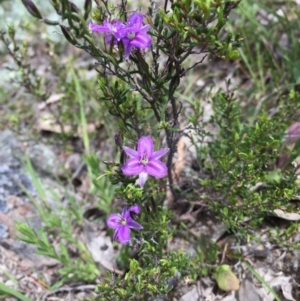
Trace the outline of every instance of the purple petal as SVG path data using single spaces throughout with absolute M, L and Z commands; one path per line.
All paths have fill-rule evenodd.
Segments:
M 118 33 L 124 37 L 126 37 L 128 38 L 127 34 L 130 33 L 135 33 L 136 35 L 140 34 L 144 35 L 148 35 L 147 32 L 151 26 L 150 25 L 146 25 L 141 28 L 139 28 L 135 26 L 129 26 L 123 27 L 118 30 Z
M 132 48 L 131 43 L 130 45 L 130 41 L 128 38 L 128 43 L 126 43 L 125 44 L 124 39 L 122 39 L 124 46 L 125 49 L 124 54 L 124 58 L 127 59 L 129 58 Z
M 124 25 L 123 23 L 119 21 L 116 21 L 113 23 L 116 30 L 120 30 L 120 29 L 125 27 L 125 23 Z
M 157 159 L 161 158 L 163 156 L 169 152 L 169 148 L 164 148 L 160 150 L 153 153 L 151 157 L 150 159 L 149 157 L 150 160 Z
M 141 173 L 144 169 L 144 165 L 140 163 L 138 159 L 134 158 L 132 158 L 128 160 L 127 161 L 121 168 L 122 171 L 124 175 L 131 176 L 137 175 Z
M 153 139 L 149 136 L 142 136 L 138 141 L 138 145 L 137 150 L 141 158 L 142 157 L 146 156 L 148 158 L 150 158 L 152 156 L 154 148 L 154 144 Z
M 144 187 L 146 181 L 148 177 L 148 173 L 146 172 L 141 172 L 139 175 L 139 185 L 142 187 Z
M 134 205 L 130 207 L 129 207 L 128 211 L 130 212 L 134 212 L 135 214 L 139 214 L 140 212 L 140 206 L 136 204 L 137 205 Z
M 132 219 L 128 220 L 128 221 L 127 225 L 131 228 L 138 230 L 143 229 L 142 225 Z
M 128 147 L 124 146 L 123 149 L 124 150 L 126 154 L 132 158 L 139 158 L 138 152 L 133 149 L 132 149 Z
M 118 30 L 114 35 L 118 41 L 119 41 L 124 38 L 126 37 L 127 33 L 126 29 L 125 31 L 122 29 L 118 29 Z
M 107 28 L 111 33 L 115 33 L 119 30 L 124 27 L 124 23 L 123 25 L 120 21 L 115 21 L 109 22 L 106 20 L 104 20 L 103 26 Z
M 120 227 L 120 223 L 118 223 L 119 218 L 120 220 L 120 215 L 116 213 L 112 214 L 108 217 L 108 218 L 106 222 L 108 227 L 112 228 L 113 229 L 118 229 L 116 228 Z
M 150 47 L 152 42 L 151 37 L 149 35 L 145 34 L 140 34 L 140 33 L 131 41 L 131 45 L 135 47 L 140 49 L 144 49 Z
M 114 241 L 116 241 L 118 238 L 119 231 L 120 227 L 116 229 L 114 233 L 113 240 Z
M 124 36 L 122 39 L 122 40 L 124 47 L 124 48 L 129 47 L 129 45 L 131 41 L 127 36 Z
M 120 38 L 118 35 L 118 31 L 122 29 L 124 26 L 125 25 L 118 21 L 114 22 L 111 23 L 106 20 L 105 19 L 103 25 L 100 25 L 92 23 L 89 24 L 89 29 L 92 31 L 104 33 L 109 33 L 115 35 L 117 39 L 121 39 Z
M 152 27 L 148 24 L 143 26 L 142 27 L 140 30 L 141 33 L 143 33 L 146 32 L 144 33 L 148 32 L 148 30 Z
M 167 172 L 167 168 L 165 164 L 158 160 L 151 160 L 145 167 L 145 171 L 150 175 L 157 178 L 161 178 L 166 176 Z
M 90 23 L 89 26 L 89 30 L 96 32 L 103 32 L 101 33 L 111 32 L 111 30 L 106 26 L 96 24 L 92 23 Z
M 128 38 L 127 35 L 129 33 L 134 33 L 138 34 L 141 30 L 141 29 L 134 26 L 130 26 L 132 27 L 128 27 L 120 28 L 122 29 L 118 30 L 118 34 L 123 37 L 126 38 L 124 37 Z
M 128 221 L 128 220 L 132 219 L 130 215 L 130 210 L 126 207 L 128 206 L 125 206 L 122 211 L 122 216 L 126 221 L 127 223 Z
M 143 19 L 143 15 L 142 14 L 138 14 L 135 13 L 131 14 L 131 15 L 128 20 L 128 25 L 131 26 L 141 27 Z
M 129 209 L 128 211 L 127 206 L 125 206 L 122 211 L 122 215 L 126 220 L 127 216 L 129 216 Z
M 130 240 L 130 229 L 128 225 L 123 225 L 125 226 L 121 226 L 118 230 L 118 239 L 121 244 L 127 244 Z
M 106 44 L 109 44 L 110 45 L 112 41 L 112 39 L 114 39 L 113 44 L 116 45 L 117 45 L 118 41 L 117 40 L 113 35 L 109 34 L 107 36 L 106 34 L 105 40 Z

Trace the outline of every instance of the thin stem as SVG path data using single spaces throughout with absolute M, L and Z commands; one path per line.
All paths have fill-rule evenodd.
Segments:
M 167 10 L 168 0 L 165 0 L 164 6 L 164 10 L 167 14 Z

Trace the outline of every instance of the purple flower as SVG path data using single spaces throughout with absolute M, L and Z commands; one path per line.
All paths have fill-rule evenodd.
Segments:
M 150 25 L 142 25 L 143 18 L 143 14 L 139 14 L 133 13 L 129 18 L 126 26 L 120 29 L 119 31 L 125 50 L 124 56 L 126 60 L 128 58 L 133 47 L 140 49 L 144 49 L 150 47 L 152 42 L 151 35 L 150 37 L 147 33 L 148 29 L 149 31 Z
M 143 14 L 139 14 L 133 13 L 129 18 L 126 25 L 120 21 L 114 20 L 112 21 L 104 20 L 103 25 L 100 25 L 92 23 L 89 24 L 89 29 L 94 32 L 106 33 L 105 42 L 110 44 L 113 37 L 115 38 L 114 43 L 116 45 L 118 41 L 122 40 L 125 50 L 124 56 L 126 60 L 129 56 L 132 48 L 144 49 L 150 47 L 152 42 L 151 35 L 150 37 L 147 33 L 151 25 L 142 25 L 143 18 Z
M 94 32 L 106 33 L 105 42 L 108 44 L 110 44 L 113 37 L 115 38 L 114 43 L 115 45 L 121 38 L 121 37 L 119 33 L 119 30 L 125 26 L 124 24 L 119 21 L 113 20 L 115 21 L 109 22 L 108 20 L 104 20 L 103 25 L 100 25 L 92 23 L 89 24 L 89 29 Z
M 115 232 L 113 238 L 114 241 L 118 239 L 120 243 L 125 245 L 126 244 L 130 241 L 130 228 L 136 229 L 139 230 L 143 228 L 140 224 L 133 220 L 130 214 L 131 212 L 137 214 L 141 213 L 140 212 L 140 207 L 137 205 L 132 205 L 128 210 L 125 206 L 121 214 L 119 214 L 115 213 L 110 215 L 107 220 L 107 224 L 110 228 L 115 229 Z
M 158 160 L 170 150 L 168 148 L 164 148 L 155 152 L 154 151 L 154 144 L 152 138 L 148 136 L 143 136 L 138 140 L 137 151 L 128 147 L 124 146 L 123 149 L 130 158 L 121 168 L 124 175 L 130 176 L 134 176 L 139 175 L 139 186 L 143 187 L 147 179 L 148 175 L 158 178 L 163 178 L 167 173 L 167 167 L 165 164 Z

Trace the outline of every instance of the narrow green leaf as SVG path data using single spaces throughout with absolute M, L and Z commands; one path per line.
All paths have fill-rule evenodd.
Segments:
M 244 262 L 245 264 L 251 273 L 265 286 L 277 301 L 281 301 L 277 294 L 275 292 L 270 286 L 256 271 L 251 265 L 249 262 L 245 261 Z
M 33 300 L 29 298 L 15 290 L 0 282 L 0 292 L 3 292 L 11 296 L 13 296 L 17 298 L 22 301 L 33 301 Z

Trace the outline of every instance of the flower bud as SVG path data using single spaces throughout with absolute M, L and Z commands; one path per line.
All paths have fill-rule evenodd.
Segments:
M 84 7 L 84 12 L 85 10 L 84 14 L 84 18 L 87 19 L 92 9 L 92 1 L 90 0 L 85 0 Z
M 42 16 L 35 4 L 30 0 L 22 0 L 22 2 L 28 12 L 34 17 L 38 19 L 42 19 Z
M 76 39 L 70 34 L 66 26 L 62 25 L 60 25 L 62 32 L 65 37 L 68 41 L 69 42 L 73 45 L 76 45 L 77 43 Z
M 122 133 L 119 131 L 114 137 L 116 145 L 121 148 L 123 147 L 123 140 Z

